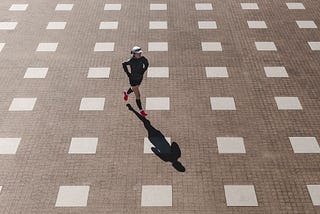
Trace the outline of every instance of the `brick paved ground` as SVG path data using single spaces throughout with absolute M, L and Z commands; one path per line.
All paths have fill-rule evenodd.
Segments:
M 317 141 L 320 137 L 320 85 L 320 2 L 311 0 L 277 1 L 253 0 L 249 1 L 229 0 L 224 1 L 184 0 L 45 0 L 1 0 L 0 6 L 0 213 L 179 213 L 183 214 L 196 213 L 320 213 L 320 149 Z M 141 86 L 142 103 L 148 113 L 149 126 L 126 107 L 121 93 L 130 85 L 120 63 L 130 57 L 130 49 L 135 45 L 141 46 L 150 63 Z M 150 135 L 160 132 L 167 138 L 156 141 L 168 145 L 175 141 L 181 149 L 181 162 L 187 171 L 181 173 L 150 151 Z M 128 102 L 137 110 L 133 93 Z M 97 52 L 99 45 L 110 47 Z M 92 104 L 84 110 L 86 101 Z M 98 73 L 100 78 L 89 78 Z

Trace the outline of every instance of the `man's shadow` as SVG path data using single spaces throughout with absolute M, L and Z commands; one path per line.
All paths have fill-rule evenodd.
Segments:
M 155 146 L 150 149 L 159 157 L 159 158 L 166 162 L 171 162 L 173 167 L 178 171 L 181 172 L 185 172 L 185 168 L 178 160 L 181 156 L 181 151 L 177 143 L 176 142 L 172 142 L 171 147 L 170 145 L 167 141 L 162 133 L 158 130 L 152 126 L 149 120 L 142 116 L 135 110 L 133 108 L 130 104 L 127 104 L 128 109 L 134 113 L 143 123 L 145 127 L 148 132 L 148 138 L 150 142 Z

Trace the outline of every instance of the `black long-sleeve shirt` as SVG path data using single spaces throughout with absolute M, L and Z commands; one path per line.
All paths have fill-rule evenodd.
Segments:
M 149 63 L 147 59 L 143 56 L 142 56 L 139 58 L 132 57 L 126 61 L 125 60 L 122 64 L 124 70 L 130 78 L 135 79 L 141 79 L 143 76 L 144 72 L 148 69 Z M 131 71 L 129 73 L 127 66 L 127 65 L 131 65 L 130 66 Z

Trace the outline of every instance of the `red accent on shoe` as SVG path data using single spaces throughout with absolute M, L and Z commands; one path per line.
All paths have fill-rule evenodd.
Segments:
M 128 100 L 128 96 L 126 91 L 122 92 L 124 93 L 124 100 L 127 101 Z
M 140 113 L 143 117 L 147 116 L 147 113 L 143 110 L 141 110 Z

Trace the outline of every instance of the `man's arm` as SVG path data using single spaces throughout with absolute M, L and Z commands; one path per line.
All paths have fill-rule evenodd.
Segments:
M 148 59 L 144 57 L 144 63 L 145 67 L 144 68 L 143 73 L 148 69 L 149 65 Z
M 126 61 L 122 62 L 122 66 L 124 70 L 124 73 L 125 71 L 128 76 L 129 78 L 131 75 L 131 74 L 128 69 L 127 66 L 128 65 L 130 65 L 131 58 Z

